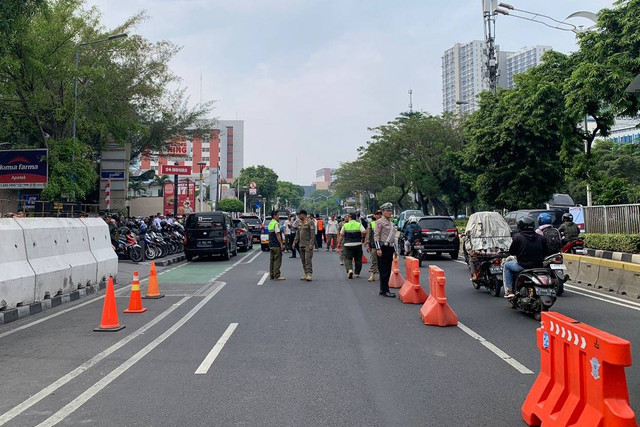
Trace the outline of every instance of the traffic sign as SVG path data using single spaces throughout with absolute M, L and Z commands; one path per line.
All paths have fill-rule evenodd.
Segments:
M 256 182 L 252 182 L 254 181 L 250 182 L 250 189 L 257 189 L 257 186 Z
M 252 195 L 256 195 L 257 193 L 257 189 L 255 188 L 250 188 L 249 190 L 249 194 Z
M 161 175 L 184 175 L 189 176 L 192 174 L 192 170 L 191 166 L 161 165 Z
M 256 201 L 255 204 L 256 208 L 260 208 L 261 207 L 261 203 L 260 201 Z

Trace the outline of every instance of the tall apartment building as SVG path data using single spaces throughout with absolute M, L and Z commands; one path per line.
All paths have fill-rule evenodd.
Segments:
M 328 190 L 331 183 L 336 179 L 335 174 L 336 169 L 332 168 L 323 168 L 316 171 L 316 178 L 313 183 L 317 190 Z
M 485 41 L 475 40 L 464 44 L 458 43 L 446 51 L 442 57 L 443 111 L 464 114 L 475 111 L 477 107 L 477 95 L 490 87 L 484 73 L 485 58 L 484 53 Z M 546 50 L 550 50 L 551 46 L 535 46 L 524 48 L 517 52 L 502 51 L 496 45 L 496 54 L 498 61 L 498 87 L 507 88 L 513 87 L 513 76 L 541 63 L 541 56 Z
M 510 88 L 516 87 L 513 78 L 516 75 L 526 71 L 531 68 L 541 64 L 541 58 L 543 53 L 549 50 L 553 50 L 551 46 L 543 46 L 537 45 L 535 46 L 525 47 L 516 52 L 510 54 L 507 58 L 506 63 L 507 73 L 506 75 L 507 79 L 505 87 Z
M 228 181 L 232 180 L 238 176 L 243 167 L 244 156 L 243 152 L 244 142 L 244 120 L 218 120 L 212 129 L 203 132 L 201 136 L 192 138 L 189 142 L 190 149 L 183 161 L 179 161 L 180 165 L 192 166 L 194 176 L 199 175 L 198 162 L 205 162 L 209 170 L 219 168 L 219 179 Z M 168 158 L 153 152 L 151 155 L 142 156 L 140 162 L 140 169 L 144 171 L 152 169 L 159 173 L 160 165 L 168 164 Z

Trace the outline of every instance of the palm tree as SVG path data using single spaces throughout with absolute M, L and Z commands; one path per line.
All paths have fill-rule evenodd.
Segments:
M 129 184 L 129 189 L 132 190 L 134 198 L 138 196 L 139 196 L 139 192 L 144 189 L 144 185 L 139 181 L 130 181 Z
M 163 196 L 163 192 L 164 184 L 168 182 L 171 182 L 171 178 L 167 175 L 155 175 L 152 181 L 149 185 L 150 188 L 153 185 L 158 185 L 160 189 L 159 188 L 158 196 Z

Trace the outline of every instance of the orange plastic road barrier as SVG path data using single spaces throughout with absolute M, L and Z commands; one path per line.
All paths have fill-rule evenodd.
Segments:
M 446 296 L 446 281 L 445 272 L 437 266 L 429 265 L 429 272 L 430 294 L 425 304 L 420 308 L 420 315 L 423 321 L 426 325 L 445 326 L 454 326 L 458 324 L 458 317 L 448 304 Z
M 125 326 L 119 324 L 115 296 L 113 281 L 113 277 L 109 277 L 106 290 L 101 322 L 99 327 L 92 330 L 99 332 L 113 332 L 125 328 Z
M 134 270 L 130 297 L 129 308 L 123 311 L 126 313 L 142 313 L 148 310 L 142 306 L 142 302 L 138 272 Z
M 155 262 L 152 260 L 150 271 L 150 273 L 147 290 L 147 294 L 142 298 L 147 299 L 157 299 L 161 298 L 165 296 L 164 294 L 160 294 L 159 291 Z
M 399 261 L 398 259 L 393 259 L 392 264 L 392 270 L 389 281 L 389 288 L 401 288 L 405 281 L 404 277 L 400 274 Z
M 419 277 L 420 279 L 419 260 L 412 257 L 405 257 L 406 280 L 398 294 L 399 298 L 403 303 L 410 304 L 421 304 L 425 302 L 427 298 L 427 294 L 420 285 Z
M 530 426 L 581 426 L 588 427 L 621 426 L 637 426 L 635 415 L 629 404 L 629 398 L 624 368 L 632 365 L 631 347 L 630 342 L 582 323 L 556 312 L 542 312 L 541 327 L 537 329 L 537 342 L 541 357 L 541 370 L 522 407 L 522 418 Z
M 362 263 L 364 264 L 368 263 L 368 259 L 367 258 L 364 254 L 363 252 L 362 257 Z

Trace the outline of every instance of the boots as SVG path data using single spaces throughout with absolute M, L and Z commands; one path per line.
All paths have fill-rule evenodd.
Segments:
M 312 281 L 312 276 L 309 272 L 309 274 L 307 274 L 305 278 L 308 282 Z
M 372 272 L 370 272 L 368 280 L 368 282 L 373 282 L 375 279 L 375 274 Z

